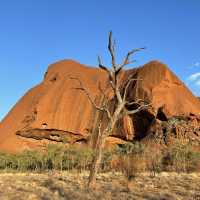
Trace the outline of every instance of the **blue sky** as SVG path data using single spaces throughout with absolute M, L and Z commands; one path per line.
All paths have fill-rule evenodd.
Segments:
M 71 58 L 88 65 L 97 65 L 96 58 L 97 54 L 101 54 L 104 59 L 106 64 L 109 64 L 109 58 L 107 54 L 107 41 L 108 31 L 112 30 L 117 43 L 118 57 L 119 60 L 130 49 L 144 46 L 148 49 L 137 55 L 138 65 L 143 64 L 151 60 L 156 59 L 166 63 L 192 90 L 194 94 L 200 95 L 200 0 L 16 0 L 0 0 L 0 90 L 1 94 L 0 99 L 0 118 L 1 120 L 12 107 L 26 91 L 41 81 L 48 65 L 61 59 Z

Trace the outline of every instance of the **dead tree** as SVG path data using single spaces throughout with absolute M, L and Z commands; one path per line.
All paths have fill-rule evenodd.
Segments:
M 127 101 L 127 95 L 128 89 L 130 85 L 133 81 L 141 81 L 138 79 L 132 78 L 131 76 L 128 78 L 125 86 L 123 92 L 120 90 L 119 75 L 122 70 L 129 64 L 135 62 L 130 60 L 130 57 L 135 53 L 144 49 L 142 48 L 134 49 L 128 52 L 122 63 L 118 65 L 116 62 L 115 49 L 115 45 L 112 39 L 112 32 L 109 33 L 108 49 L 111 56 L 112 64 L 111 69 L 103 65 L 99 56 L 98 58 L 99 68 L 103 70 L 107 73 L 110 86 L 113 92 L 114 96 L 116 100 L 116 104 L 113 111 L 111 112 L 108 105 L 108 102 L 103 103 L 103 105 L 97 105 L 94 101 L 89 91 L 84 86 L 81 81 L 77 78 L 71 78 L 77 80 L 81 86 L 77 89 L 83 90 L 84 92 L 95 109 L 101 112 L 106 113 L 108 119 L 105 128 L 102 130 L 100 121 L 98 128 L 98 134 L 95 151 L 91 167 L 90 172 L 88 183 L 89 188 L 95 186 L 96 182 L 96 177 L 98 170 L 100 166 L 102 154 L 102 149 L 103 149 L 106 137 L 112 134 L 116 124 L 119 119 L 127 115 L 132 115 L 141 111 L 147 108 L 150 104 L 146 103 L 143 99 L 135 99 L 133 102 Z M 135 109 L 129 110 L 130 105 L 135 105 Z M 102 89 L 99 88 L 102 95 L 106 96 Z

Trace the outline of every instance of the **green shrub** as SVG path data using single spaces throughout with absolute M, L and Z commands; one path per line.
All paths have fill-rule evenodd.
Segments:
M 165 168 L 165 170 L 171 171 L 182 172 L 190 172 L 198 170 L 198 169 L 200 165 L 200 152 L 195 151 L 190 144 L 181 143 L 180 141 L 177 141 L 167 150 L 164 157 L 163 158 L 163 164 Z
M 144 153 L 145 147 L 142 143 L 138 142 L 134 142 L 134 143 L 129 142 L 124 144 L 118 145 L 117 153 L 118 152 L 119 154 L 126 155 L 131 154 L 129 155 L 136 154 L 140 154 Z
M 16 155 L 11 154 L 2 152 L 0 154 L 0 169 L 17 169 L 18 167 L 18 160 L 16 156 Z
M 25 151 L 20 154 L 19 154 L 15 156 L 17 160 L 17 169 L 21 171 L 34 170 L 42 170 L 43 168 L 44 158 L 43 154 L 38 152 L 38 151 L 25 150 Z
M 46 148 L 46 152 L 44 154 L 44 168 L 48 170 L 52 170 L 53 169 L 58 170 L 62 170 L 63 155 L 64 149 L 64 145 L 60 144 L 48 144 Z
M 80 148 L 73 146 L 69 146 L 63 153 L 63 159 L 62 163 L 63 165 L 63 169 L 69 170 L 76 169 L 80 170 L 85 170 L 89 169 L 90 164 L 91 164 L 93 152 L 92 151 L 90 148 Z

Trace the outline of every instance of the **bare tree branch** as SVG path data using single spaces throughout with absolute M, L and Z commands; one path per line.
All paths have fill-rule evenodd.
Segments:
M 115 52 L 116 40 L 114 40 L 113 43 L 112 47 L 114 52 Z
M 129 78 L 124 90 L 123 101 L 125 101 L 127 96 L 128 89 L 130 85 L 133 81 L 139 81 L 143 79 L 141 79 Z
M 98 88 L 101 93 L 102 93 L 104 98 L 108 101 L 109 100 L 107 95 L 106 95 L 104 90 L 103 90 L 101 86 L 101 82 L 98 83 Z
M 122 104 L 123 103 L 123 99 L 119 89 L 120 88 L 116 87 L 114 93 L 115 91 L 115 96 L 117 97 L 118 103 L 118 104 Z
M 98 133 L 97 138 L 96 142 L 97 140 L 95 149 L 97 149 L 97 145 L 98 147 L 100 140 L 100 138 L 102 135 L 101 129 L 102 125 L 101 119 L 98 126 Z
M 119 72 L 121 72 L 121 71 L 125 66 L 136 62 L 136 60 L 130 60 L 131 55 L 138 51 L 146 49 L 144 48 L 139 48 L 137 49 L 133 49 L 132 51 L 128 52 L 122 64 L 121 63 L 117 69 L 115 69 L 116 76 Z
M 142 99 L 137 99 L 136 101 L 128 102 L 127 100 L 126 105 L 129 106 L 136 104 L 134 105 L 140 105 L 142 103 L 146 103 L 147 105 L 147 101 L 146 101 Z
M 103 65 L 102 66 L 102 62 L 100 56 L 98 56 L 98 58 L 99 68 L 105 71 L 106 71 L 106 72 L 108 75 L 111 86 L 113 89 L 114 91 L 113 79 L 113 75 L 112 71 L 108 69 L 108 68 Z
M 126 114 L 129 115 L 131 115 L 139 112 L 148 108 L 151 104 L 143 104 L 145 105 L 141 105 L 136 109 L 132 110 L 128 110 Z
M 135 53 L 137 52 L 145 49 L 145 47 L 143 47 L 141 48 L 134 49 L 128 52 L 122 65 L 124 65 L 124 66 L 130 63 L 130 59 L 129 61 L 130 57 L 131 56 Z
M 104 111 L 102 108 L 97 105 L 96 104 L 92 98 L 88 90 L 84 87 L 82 82 L 80 81 L 81 80 L 75 77 L 70 77 L 70 79 L 78 81 L 80 85 L 80 87 L 76 87 L 75 89 L 82 90 L 87 96 L 92 105 L 98 110 L 100 111 Z
M 108 49 L 111 55 L 112 61 L 112 66 L 114 70 L 115 72 L 116 70 L 116 65 L 115 56 L 115 52 L 114 48 L 115 42 L 113 45 L 112 38 L 112 31 L 110 31 L 109 34 L 109 38 Z
M 99 68 L 100 68 L 107 72 L 108 73 L 109 73 L 109 69 L 108 71 L 107 67 L 105 67 L 102 63 L 100 56 L 98 56 L 98 62 Z
M 120 66 L 121 69 L 125 67 L 125 66 L 134 62 L 136 62 L 136 60 L 134 60 L 130 61 L 130 57 L 135 53 L 142 50 L 146 49 L 147 48 L 144 47 L 140 48 L 134 49 L 128 52 L 123 62 Z
M 136 61 L 137 60 L 132 60 L 127 63 L 125 65 L 124 63 L 119 66 L 116 71 L 116 75 L 120 72 L 121 72 L 122 69 L 127 65 L 132 64 L 130 63 L 135 63 Z
M 106 100 L 102 107 L 107 114 L 108 118 L 111 119 L 112 117 L 108 107 L 108 104 L 109 100 L 106 94 L 105 95 L 105 91 L 101 88 L 101 85 L 99 81 L 98 87 L 99 91 L 103 94 L 103 96 Z
M 82 82 L 80 81 L 81 80 L 75 77 L 70 77 L 70 79 L 78 81 L 80 85 L 80 87 L 73 88 L 76 89 L 81 90 L 85 93 L 88 98 L 90 102 L 93 106 L 94 108 L 102 112 L 106 112 L 108 118 L 111 119 L 111 114 L 108 108 L 107 109 L 107 105 L 101 106 L 101 107 L 96 104 L 92 98 L 88 90 L 84 87 Z

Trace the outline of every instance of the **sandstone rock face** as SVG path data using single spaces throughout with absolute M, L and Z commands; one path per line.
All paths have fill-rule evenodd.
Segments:
M 80 90 L 80 83 L 72 78 L 78 78 L 88 90 L 97 104 L 101 104 L 103 98 L 99 89 L 99 84 L 111 100 L 112 96 L 106 74 L 101 70 L 83 65 L 71 60 L 64 60 L 51 65 L 49 67 L 42 82 L 25 94 L 2 121 L 0 124 L 0 150 L 13 151 L 20 151 L 26 148 L 36 148 L 42 145 L 43 140 L 48 140 L 61 142 L 65 139 L 72 143 L 80 141 L 87 141 L 96 128 L 99 117 L 98 113 L 92 106 L 84 92 Z M 173 116 L 186 115 L 192 114 L 196 115 L 200 115 L 200 102 L 174 74 L 163 64 L 157 61 L 153 61 L 141 67 L 121 72 L 121 79 L 122 91 L 128 76 L 132 76 L 143 80 L 139 84 L 133 83 L 128 90 L 128 99 L 132 101 L 135 97 L 147 99 L 152 102 L 152 110 L 143 112 L 133 116 L 120 120 L 121 125 L 116 130 L 114 135 L 126 140 L 131 140 L 135 138 L 144 138 L 154 117 L 158 116 L 159 120 L 164 120 Z
M 200 114 L 200 105 L 198 100 L 185 85 L 184 83 L 180 81 L 176 75 L 171 72 L 167 66 L 157 61 L 152 61 L 137 70 L 137 77 L 143 80 L 139 82 L 139 89 L 138 94 L 139 92 L 138 98 L 144 98 L 149 99 L 152 103 L 154 109 L 157 110 L 163 106 L 163 111 L 167 117 L 177 116 L 179 115 L 192 113 L 195 114 Z M 130 95 L 133 97 L 135 94 L 130 91 Z

